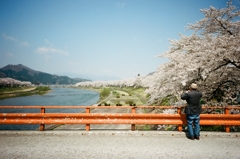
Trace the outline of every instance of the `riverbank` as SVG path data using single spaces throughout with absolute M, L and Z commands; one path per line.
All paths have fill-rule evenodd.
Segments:
M 26 96 L 37 95 L 35 94 L 41 95 L 47 93 L 51 90 L 49 87 L 43 86 L 37 86 L 39 87 L 33 86 L 35 87 L 23 87 L 7 88 L 0 88 L 0 100 L 3 99 L 12 98 L 17 97 Z
M 88 90 L 94 91 L 99 93 L 100 95 L 99 101 L 96 104 L 96 105 L 101 106 L 139 106 L 146 105 L 148 100 L 149 100 L 149 95 L 146 93 L 145 93 L 143 88 L 139 88 L 127 87 L 123 88 L 115 87 L 96 87 L 78 87 L 79 89 Z M 109 90 L 109 94 L 105 93 L 106 91 L 107 88 Z

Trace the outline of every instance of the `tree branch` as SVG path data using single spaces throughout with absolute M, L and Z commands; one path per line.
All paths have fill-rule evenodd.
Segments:
M 228 63 L 229 62 L 225 63 L 221 65 L 220 65 L 216 68 L 210 71 L 209 73 L 211 73 L 217 70 L 222 67 L 227 65 Z
M 221 27 L 225 30 L 231 35 L 233 35 L 233 34 L 230 30 L 226 30 L 228 29 L 220 22 L 222 21 L 217 20 L 216 16 L 214 19 L 219 23 Z
M 240 69 L 240 65 L 235 64 L 238 63 L 240 63 L 240 62 L 232 62 L 234 61 L 224 59 L 224 61 L 225 61 L 235 66 L 236 68 Z
M 235 84 L 235 82 L 231 80 L 227 80 L 222 82 L 218 85 L 218 89 L 219 88 L 223 85 L 227 83 L 230 83 Z
M 234 65 L 236 68 L 240 69 L 240 65 L 235 64 L 238 62 L 234 62 L 228 59 L 224 59 L 222 60 L 226 62 L 222 64 L 217 67 L 209 72 L 210 73 L 215 71 L 222 67 L 227 65 L 230 64 Z

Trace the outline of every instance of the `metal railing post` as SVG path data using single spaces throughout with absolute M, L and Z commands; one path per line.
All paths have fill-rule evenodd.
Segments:
M 180 116 L 181 118 L 181 109 L 182 111 L 181 107 L 178 107 L 177 110 L 177 112 Z M 182 125 L 178 125 L 178 131 L 182 131 Z
M 44 131 L 45 127 L 45 124 L 40 124 L 39 130 L 42 131 Z M 44 114 L 45 112 L 45 108 L 41 108 L 41 109 L 40 113 Z
M 86 124 L 86 131 L 90 131 L 90 124 Z M 90 114 L 88 113 L 90 113 L 90 108 L 86 108 L 86 113 Z
M 132 114 L 135 114 L 136 112 L 136 107 L 132 107 Z M 135 124 L 132 124 L 131 126 L 131 130 L 134 131 L 135 131 L 136 127 L 135 128 Z
M 225 126 L 225 131 L 228 132 L 230 132 L 230 126 L 228 125 Z M 229 114 L 229 109 L 230 108 L 226 107 L 224 109 L 225 114 Z

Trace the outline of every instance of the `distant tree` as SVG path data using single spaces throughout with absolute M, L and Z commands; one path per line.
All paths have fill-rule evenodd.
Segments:
M 21 81 L 11 78 L 0 78 L 0 87 L 17 87 L 26 86 L 24 87 L 29 86 L 33 85 L 32 84 L 31 82 L 27 81 Z

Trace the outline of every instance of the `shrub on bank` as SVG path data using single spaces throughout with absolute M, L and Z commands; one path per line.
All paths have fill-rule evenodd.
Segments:
M 51 90 L 50 87 L 46 86 L 38 86 L 36 89 L 36 90 L 41 91 L 46 91 Z
M 101 98 L 102 97 L 106 97 L 110 95 L 110 91 L 111 92 L 109 88 L 104 88 L 100 93 Z
M 135 104 L 134 101 L 130 100 L 126 101 L 125 103 L 130 105 L 131 106 L 136 106 L 136 102 Z
M 110 103 L 106 103 L 105 101 L 104 106 L 110 106 Z

